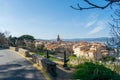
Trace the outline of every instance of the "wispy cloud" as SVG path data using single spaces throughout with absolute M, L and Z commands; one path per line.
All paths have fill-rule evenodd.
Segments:
M 86 28 L 90 27 L 90 26 L 94 25 L 97 20 L 93 20 L 93 21 L 88 22 L 85 27 Z
M 93 29 L 93 30 L 88 33 L 89 34 L 94 34 L 101 31 L 101 30 L 105 29 L 105 24 L 107 24 L 103 21 L 99 21 L 96 26 L 98 26 Z
M 87 21 L 85 25 L 85 28 L 88 28 L 94 25 L 95 25 L 96 21 L 97 23 L 98 17 L 99 15 L 96 13 L 92 13 L 88 15 L 88 17 Z

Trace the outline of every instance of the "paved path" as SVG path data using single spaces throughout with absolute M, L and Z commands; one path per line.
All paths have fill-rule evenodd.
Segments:
M 45 79 L 41 73 L 35 68 L 32 66 L 32 64 L 27 61 L 23 58 L 17 54 L 8 50 L 3 49 L 1 50 L 0 51 L 0 80 L 45 80 Z

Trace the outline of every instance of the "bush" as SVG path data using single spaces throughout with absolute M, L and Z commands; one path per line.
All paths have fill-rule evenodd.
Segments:
M 50 57 L 49 60 L 54 61 L 60 61 L 58 59 L 54 57 Z
M 103 60 L 106 61 L 115 61 L 115 57 L 113 56 L 106 56 L 108 57 L 104 57 Z
M 35 53 L 43 57 L 45 56 L 45 53 L 43 52 L 37 52 Z
M 71 60 L 78 58 L 74 55 L 70 55 L 68 58 Z
M 79 79 L 82 80 L 120 80 L 120 75 L 116 73 L 105 67 L 103 66 L 105 65 L 101 65 L 97 63 L 86 62 L 82 64 L 81 64 L 76 67 L 74 72 L 73 75 L 73 80 Z

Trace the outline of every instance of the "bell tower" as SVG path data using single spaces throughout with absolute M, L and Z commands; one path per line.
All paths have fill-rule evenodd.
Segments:
M 60 36 L 58 34 L 57 38 L 57 42 L 58 42 L 62 41 L 60 40 Z

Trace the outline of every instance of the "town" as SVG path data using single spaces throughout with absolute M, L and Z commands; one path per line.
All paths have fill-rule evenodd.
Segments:
M 59 55 L 63 53 L 65 51 L 69 54 L 67 55 L 71 55 L 73 54 L 77 56 L 78 57 L 83 56 L 90 59 L 99 59 L 99 60 L 104 58 L 105 57 L 109 55 L 114 56 L 116 56 L 118 52 L 119 51 L 115 48 L 113 49 L 109 49 L 107 45 L 104 43 L 92 42 L 88 42 L 82 41 L 76 42 L 62 41 L 59 36 L 59 34 L 56 39 L 57 40 L 53 42 L 51 41 L 39 41 L 35 40 L 35 43 L 34 41 L 36 47 L 43 45 L 44 45 L 45 48 L 52 51 L 57 55 Z

